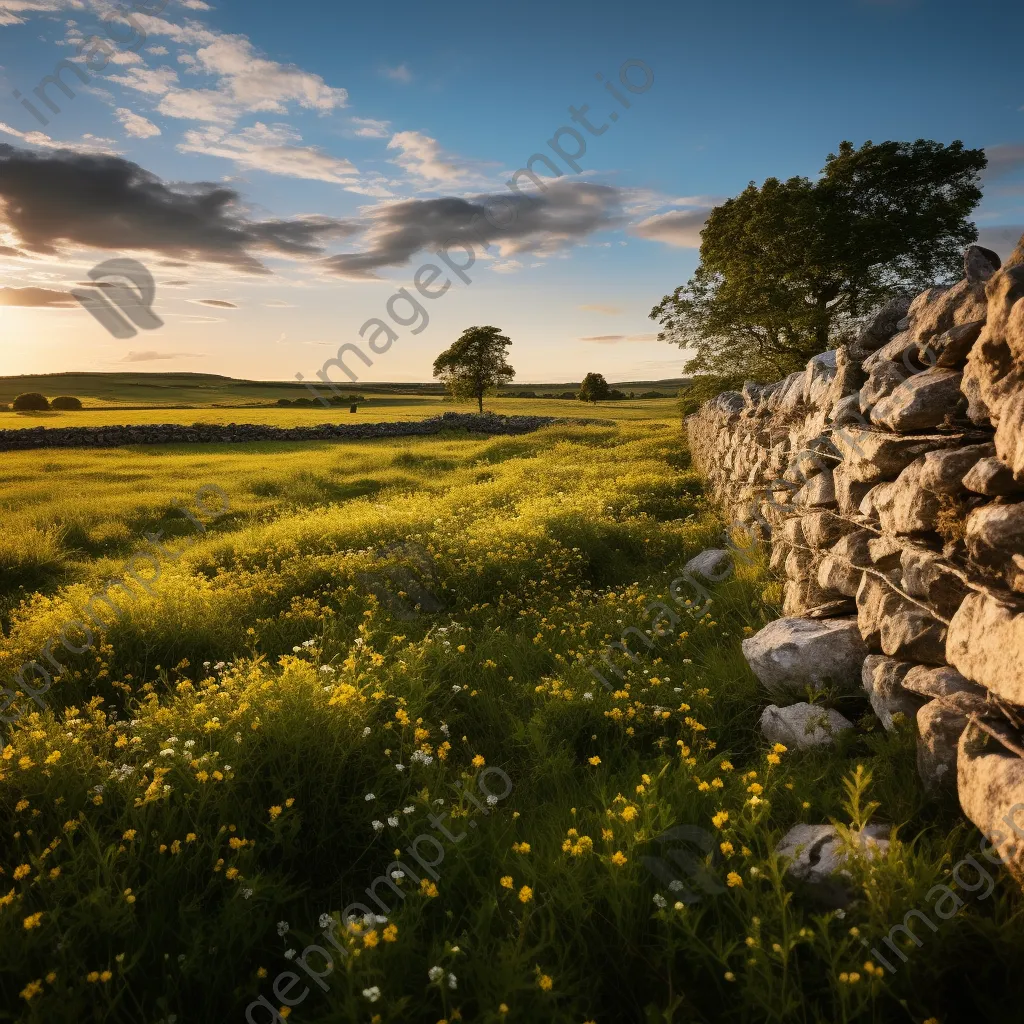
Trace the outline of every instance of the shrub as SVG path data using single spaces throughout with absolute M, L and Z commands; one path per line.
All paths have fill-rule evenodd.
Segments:
M 44 395 L 37 393 L 25 393 L 16 397 L 13 403 L 13 409 L 17 411 L 40 411 L 50 409 L 50 403 Z
M 280 407 L 287 407 L 293 405 L 290 399 L 284 398 L 280 398 L 276 401 L 276 405 Z
M 54 398 L 50 404 L 50 407 L 55 410 L 61 410 L 65 411 L 74 410 L 81 410 L 83 407 L 81 400 L 73 396 L 59 396 Z

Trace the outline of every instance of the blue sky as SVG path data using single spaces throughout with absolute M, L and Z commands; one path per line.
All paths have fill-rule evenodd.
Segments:
M 924 0 L 687 4 L 521 3 L 500 7 L 475 4 L 273 4 L 259 0 L 140 0 L 130 26 L 107 0 L 0 0 L 0 146 L 0 189 L 8 213 L 0 218 L 0 374 L 77 370 L 192 370 L 258 378 L 310 378 L 347 342 L 368 353 L 366 321 L 380 317 L 397 335 L 368 365 L 345 360 L 361 380 L 428 380 L 433 359 L 466 325 L 492 323 L 509 333 L 519 381 L 576 380 L 591 369 L 619 381 L 679 376 L 685 360 L 678 349 L 656 341 L 649 308 L 693 272 L 701 220 L 710 204 L 768 176 L 815 175 L 840 141 L 930 138 L 986 148 L 992 161 L 977 219 L 984 242 L 1005 254 L 1024 230 L 1024 79 L 1019 72 L 1024 5 L 981 1 L 971 7 Z M 437 299 L 417 299 L 429 321 L 398 301 L 412 323 L 397 327 L 385 309 L 400 287 L 415 297 L 414 274 L 449 237 L 460 236 L 486 196 L 507 196 L 509 176 L 537 151 L 549 154 L 563 173 L 536 204 L 515 206 L 515 227 L 495 232 L 464 280 L 441 265 L 451 286 Z M 138 258 L 152 271 L 162 327 L 115 339 L 67 294 L 95 264 L 113 257 Z M 43 106 L 32 91 L 65 58 L 90 75 L 84 86 L 65 69 L 73 99 L 47 88 L 60 113 Z M 576 174 L 547 145 L 561 126 L 576 127 L 587 143 Z M 626 61 L 643 62 L 654 81 L 632 94 L 618 80 Z M 600 135 L 590 135 L 568 112 L 585 104 Z M 48 120 L 44 126 L 12 94 L 16 89 Z M 595 77 L 599 74 L 630 102 L 627 110 Z M 639 62 L 629 72 L 634 87 L 648 84 Z

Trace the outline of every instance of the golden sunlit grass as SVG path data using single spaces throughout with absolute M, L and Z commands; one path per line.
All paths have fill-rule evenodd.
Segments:
M 741 655 L 740 640 L 775 615 L 774 586 L 759 556 L 717 587 L 710 607 L 669 588 L 689 558 L 720 539 L 721 524 L 690 470 L 678 423 L 620 421 L 603 426 L 555 426 L 527 436 L 4 454 L 2 490 L 8 529 L 0 560 L 9 587 L 0 663 L 6 679 L 78 617 L 104 581 L 123 579 L 125 560 L 159 529 L 169 552 L 148 591 L 130 582 L 88 651 L 54 650 L 64 668 L 38 707 L 24 697 L 0 760 L 0 1005 L 15 1022 L 205 1022 L 252 1019 L 326 1022 L 676 1022 L 865 1022 L 1010 1018 L 1024 933 L 1020 893 L 1004 880 L 986 901 L 972 897 L 891 975 L 871 965 L 869 950 L 947 875 L 959 856 L 978 847 L 952 800 L 928 804 L 915 777 L 913 735 L 868 728 L 831 751 L 774 751 L 755 731 L 765 699 Z M 791 896 L 771 851 L 793 823 L 852 820 L 848 778 L 880 804 L 875 818 L 900 827 L 886 859 L 852 864 L 856 900 L 842 915 Z M 644 858 L 671 854 L 656 837 L 684 823 L 715 836 L 706 864 L 720 885 L 696 903 L 652 874 Z M 338 929 L 326 992 L 295 966 L 326 929 Z M 224 489 L 232 507 L 202 532 L 174 504 L 197 514 L 193 496 L 204 483 Z M 651 631 L 658 614 L 662 626 L 633 661 L 615 655 L 616 676 L 601 656 L 628 627 Z M 433 876 L 407 852 L 425 834 L 439 839 Z M 494 768 L 508 775 L 512 789 L 488 805 L 479 786 Z M 279 975 L 297 970 L 307 996 L 289 1012 Z M 340 930 L 343 915 L 367 901 L 382 918 Z M 850 695 L 840 705 L 856 719 L 867 701 Z M 619 688 L 609 693 L 588 669 L 595 665 Z

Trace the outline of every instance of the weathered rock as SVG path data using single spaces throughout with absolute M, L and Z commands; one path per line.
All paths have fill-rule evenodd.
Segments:
M 913 303 L 909 315 L 911 319 L 911 331 L 916 341 L 925 342 L 955 326 L 983 319 L 987 316 L 988 301 L 986 295 L 984 282 L 974 282 L 964 279 L 944 291 L 932 301 L 926 301 L 916 311 Z
M 835 508 L 837 504 L 833 475 L 830 469 L 826 468 L 810 479 L 794 496 L 793 503 L 802 508 Z
M 772 695 L 780 699 L 804 693 L 808 686 L 819 687 L 827 681 L 847 689 L 854 689 L 859 681 L 860 668 L 867 653 L 857 628 L 856 619 L 836 618 L 816 621 L 791 617 L 776 620 L 768 624 L 752 637 L 742 641 L 743 652 L 753 672 Z
M 818 583 L 823 589 L 833 591 L 849 597 L 855 597 L 860 586 L 863 575 L 862 568 L 869 565 L 868 544 L 873 536 L 870 531 L 859 530 L 841 539 L 822 560 L 818 568 Z
M 1001 407 L 995 437 L 996 452 L 1001 460 L 1006 463 L 1019 481 L 1024 481 L 1024 386 L 1020 390 L 1006 398 Z M 1024 385 L 1024 373 L 1020 381 Z
M 930 362 L 939 367 L 962 369 L 965 365 L 971 350 L 978 339 L 985 324 L 985 319 L 959 325 L 928 341 L 920 357 L 923 362 Z
M 945 619 L 953 615 L 966 595 L 966 587 L 960 578 L 951 569 L 940 553 L 915 545 L 903 547 L 900 556 L 901 575 L 903 587 L 907 593 L 924 601 Z
M 957 448 L 962 444 L 962 436 L 954 434 L 942 435 L 898 435 L 879 429 L 846 427 L 835 430 L 835 443 L 841 454 L 850 479 L 860 482 L 873 483 L 894 478 L 920 456 L 928 452 Z
M 833 743 L 835 735 L 853 728 L 852 723 L 836 710 L 803 702 L 780 708 L 773 704 L 765 708 L 760 720 L 761 732 L 770 743 L 780 742 L 791 748 L 803 749 Z
M 873 367 L 865 383 L 860 390 L 860 408 L 863 413 L 867 414 L 883 399 L 890 395 L 908 379 L 908 371 L 901 365 L 887 361 L 882 361 Z
M 860 396 L 858 392 L 839 399 L 832 407 L 829 417 L 834 426 L 841 426 L 849 424 L 857 424 L 866 425 L 867 422 L 860 408 Z
M 840 463 L 833 471 L 833 482 L 835 489 L 838 511 L 841 515 L 848 516 L 858 514 L 860 505 L 864 497 L 870 489 L 873 484 L 852 480 L 845 463 Z
M 965 539 L 970 556 L 980 564 L 1003 569 L 1015 554 L 1024 551 L 1024 502 L 1011 504 L 989 504 L 973 510 L 967 517 Z
M 960 385 L 962 375 L 960 371 L 936 367 L 911 376 L 875 404 L 871 411 L 871 421 L 896 432 L 905 432 L 928 429 L 938 426 L 955 410 L 961 398 Z
M 985 284 L 1001 266 L 1001 260 L 996 252 L 978 245 L 971 245 L 966 249 L 964 257 L 964 267 L 966 280 L 970 284 Z
M 946 660 L 969 679 L 982 685 L 1002 699 L 1015 704 L 1024 704 L 1024 610 L 1008 602 L 1000 601 L 988 594 L 969 593 L 951 620 L 946 645 Z
M 915 720 L 917 711 L 922 702 L 918 696 L 905 690 L 902 686 L 902 681 L 914 665 L 881 655 L 870 655 L 865 659 L 862 669 L 862 684 L 869 697 L 871 705 L 886 731 L 893 731 L 895 727 L 893 716 L 899 714 L 910 720 Z
M 995 446 L 991 444 L 979 444 L 946 451 L 934 451 L 926 453 L 923 458 L 923 468 L 918 482 L 924 489 L 940 494 L 960 494 L 966 489 L 962 479 L 976 463 L 982 459 L 995 455 Z
M 799 824 L 790 829 L 775 849 L 775 855 L 787 862 L 786 877 L 799 891 L 822 905 L 833 908 L 845 907 L 852 899 L 854 894 L 846 867 L 850 853 L 834 825 Z M 889 844 L 889 826 L 869 825 L 860 832 L 853 831 L 851 837 L 855 850 L 868 857 L 885 857 Z
M 984 855 L 993 863 L 999 858 L 1019 883 L 1024 884 L 1024 759 L 1011 755 L 975 725 L 971 724 L 960 735 L 957 763 L 957 786 L 960 803 L 966 815 L 986 837 L 993 849 Z
M 801 517 L 799 521 L 802 525 L 802 532 L 805 543 L 810 547 L 819 550 L 831 547 L 843 537 L 857 530 L 857 525 L 841 517 L 830 511 L 815 511 Z
M 888 302 L 861 331 L 851 352 L 852 358 L 863 357 L 883 346 L 900 330 L 899 324 L 907 315 L 914 297 L 910 296 L 901 296 Z
M 826 401 L 836 374 L 837 362 L 837 355 L 835 350 L 830 350 L 813 357 L 808 361 L 805 372 L 803 399 L 804 403 L 813 407 L 818 407 Z
M 943 665 L 946 627 L 921 608 L 903 598 L 884 582 L 869 574 L 865 574 L 857 594 L 858 625 L 862 638 L 867 645 L 888 655 L 910 661 L 936 665 Z
M 947 698 L 937 698 L 922 706 L 917 714 L 918 737 L 917 756 L 917 766 L 919 775 L 927 790 L 933 791 L 954 786 L 957 778 L 957 750 L 960 737 L 967 724 L 967 716 L 957 707 L 947 702 Z
M 1018 481 L 1007 464 L 995 457 L 980 459 L 963 477 L 963 485 L 968 490 L 988 496 L 1007 496 L 1021 494 L 1024 490 L 1024 481 Z
M 983 688 L 972 682 L 949 666 L 937 667 L 930 667 L 922 665 L 914 665 L 904 676 L 902 682 L 903 689 L 930 699 L 949 696 L 962 692 L 972 694 L 984 699 L 986 692 Z
M 729 576 L 732 570 L 731 553 L 724 549 L 711 548 L 703 551 L 685 564 L 683 572 L 694 576 L 698 576 L 708 581 L 719 582 Z
M 877 485 L 873 492 L 873 506 L 884 532 L 903 535 L 935 531 L 940 505 L 935 494 L 923 488 L 920 483 L 924 467 L 923 460 L 918 460 L 902 471 L 895 481 Z

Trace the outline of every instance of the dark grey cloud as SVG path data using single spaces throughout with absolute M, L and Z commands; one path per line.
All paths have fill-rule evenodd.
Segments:
M 78 302 L 70 293 L 39 287 L 1 287 L 0 292 L 0 306 L 5 306 L 55 308 L 65 308 L 78 306 Z
M 199 304 L 215 307 L 222 308 L 236 309 L 240 307 L 236 304 L 227 300 L 211 299 L 199 299 L 195 300 L 189 300 Z
M 56 255 L 64 245 L 123 251 L 150 251 L 178 260 L 195 260 L 223 264 L 248 273 L 269 273 L 260 256 L 270 254 L 309 258 L 323 255 L 325 242 L 353 233 L 359 226 L 324 216 L 258 221 L 249 218 L 236 191 L 213 183 L 167 183 L 138 165 L 118 156 L 64 150 L 36 153 L 0 143 L 0 205 L 6 225 L 16 233 L 18 244 L 30 252 Z
M 368 213 L 366 234 L 367 248 L 361 252 L 333 255 L 322 262 L 330 272 L 349 278 L 375 278 L 379 269 L 406 265 L 414 254 L 452 245 L 454 255 L 459 252 L 458 245 L 469 245 L 479 254 L 485 243 L 500 246 L 505 256 L 520 252 L 548 253 L 562 249 L 598 231 L 619 226 L 625 222 L 621 207 L 622 191 L 611 186 L 579 182 L 555 182 L 543 193 L 531 193 L 529 197 L 507 193 L 479 196 L 468 199 L 450 197 L 387 203 Z
M 989 179 L 996 178 L 1011 174 L 1024 169 L 1024 144 L 1001 144 L 985 147 L 984 151 L 989 163 L 983 173 L 984 178 Z

